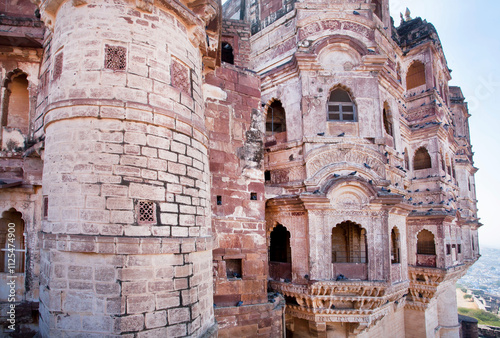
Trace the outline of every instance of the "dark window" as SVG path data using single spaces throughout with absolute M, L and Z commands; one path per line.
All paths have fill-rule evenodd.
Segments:
M 216 204 L 218 205 L 222 205 L 222 198 L 219 194 L 217 197 L 216 195 Z
M 48 196 L 44 196 L 43 199 L 43 213 L 42 217 L 45 219 L 49 218 L 48 217 L 48 205 L 49 201 L 48 200 Z
M 352 122 L 356 121 L 356 107 L 347 91 L 346 91 L 339 88 L 332 91 L 329 98 L 328 105 L 328 112 L 327 117 L 328 121 L 345 121 Z
M 414 169 L 415 170 L 427 169 L 432 168 L 431 159 L 429 154 L 426 148 L 422 147 L 416 151 L 413 161 Z
M 286 114 L 281 102 L 278 100 L 274 100 L 267 110 L 266 125 L 266 135 L 269 136 L 275 133 L 280 133 L 286 131 Z
M 397 228 L 393 228 L 391 232 L 391 264 L 400 263 L 400 249 L 399 244 L 400 240 L 399 236 L 399 232 Z
M 436 254 L 435 247 L 434 236 L 430 231 L 426 230 L 423 230 L 418 234 L 417 239 L 417 254 L 428 255 L 434 255 Z
M 332 243 L 332 263 L 367 263 L 367 255 L 366 232 L 358 225 L 350 221 L 346 221 L 337 225 L 337 226 L 332 229 L 332 235 L 331 239 Z
M 461 254 L 461 244 L 457 244 L 457 253 L 460 254 Z
M 393 136 L 393 128 L 389 113 L 388 112 L 388 107 L 384 107 L 383 112 L 383 118 L 384 128 L 387 134 L 388 134 L 391 136 Z
M 280 224 L 278 224 L 271 233 L 270 237 L 270 261 L 277 262 L 287 263 L 291 263 L 291 255 L 290 238 L 290 234 L 285 227 Z
M 240 259 L 225 259 L 226 267 L 226 274 L 227 278 L 241 278 L 242 276 L 242 260 Z
M 257 193 L 252 192 L 250 196 L 250 200 L 257 200 L 258 198 Z
M 234 64 L 234 57 L 233 50 L 232 46 L 228 43 L 226 42 L 222 42 L 221 49 L 221 61 L 224 62 L 231 64 Z
M 266 182 L 269 181 L 271 181 L 271 172 L 268 170 L 267 169 L 264 173 L 264 177 Z
M 426 84 L 425 71 L 425 66 L 421 61 L 417 61 L 412 64 L 408 70 L 406 80 L 407 86 L 407 90 L 409 90 Z
M 452 245 L 448 244 L 446 246 L 446 255 L 450 255 L 451 253 L 451 246 Z

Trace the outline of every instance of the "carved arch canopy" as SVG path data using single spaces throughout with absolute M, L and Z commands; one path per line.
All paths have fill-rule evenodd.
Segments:
M 350 144 L 338 144 L 336 145 L 328 145 L 315 150 L 306 155 L 306 172 L 309 179 L 305 182 L 307 186 L 323 187 L 330 181 L 332 175 L 349 176 L 349 173 L 356 171 L 358 176 L 367 181 L 371 180 L 375 182 L 385 179 L 386 175 L 385 170 L 385 160 L 382 155 L 365 146 Z

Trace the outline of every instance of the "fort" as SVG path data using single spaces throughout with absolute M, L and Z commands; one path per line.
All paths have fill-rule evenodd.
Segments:
M 0 318 L 4 336 L 81 337 L 461 337 L 454 284 L 479 257 L 475 174 L 468 122 L 469 112 L 461 88 L 447 85 L 452 78 L 435 26 L 407 11 L 398 24 L 389 16 L 389 0 L 229 0 L 222 5 L 218 0 L 24 0 L 4 0 L 0 5 Z

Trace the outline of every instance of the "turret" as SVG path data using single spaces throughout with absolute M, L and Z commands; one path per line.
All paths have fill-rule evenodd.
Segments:
M 214 330 L 211 269 L 212 249 L 207 142 L 204 120 L 204 105 L 201 88 L 204 69 L 211 69 L 217 64 L 220 4 L 214 0 L 187 4 L 181 1 L 66 1 L 48 0 L 38 3 L 42 18 L 49 30 L 46 35 L 37 113 L 44 126 L 38 133 L 45 133 L 44 179 L 43 192 L 44 209 L 41 242 L 40 328 L 43 336 L 75 335 L 81 332 L 102 336 L 129 333 L 159 336 L 200 336 Z

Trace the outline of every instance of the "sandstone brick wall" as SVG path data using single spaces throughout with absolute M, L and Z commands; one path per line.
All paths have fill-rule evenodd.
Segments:
M 45 5 L 42 16 L 53 31 L 45 41 L 50 52 L 42 68 L 45 81 L 39 96 L 38 121 L 45 136 L 44 179 L 43 192 L 48 212 L 42 225 L 41 290 L 41 330 L 43 335 L 86 333 L 92 335 L 131 333 L 137 336 L 200 336 L 213 324 L 211 269 L 211 232 L 207 137 L 204 124 L 204 104 L 201 93 L 202 55 L 191 28 L 201 22 L 191 14 L 179 15 L 169 9 L 117 1 L 96 1 L 78 4 L 66 1 L 59 9 Z
M 221 41 L 229 43 L 233 47 L 234 59 L 234 64 L 243 68 L 249 67 L 249 60 L 251 48 L 250 41 L 250 28 L 249 23 L 245 21 L 225 19 L 222 23 L 222 34 Z
M 284 301 L 278 302 L 279 298 L 277 298 L 275 303 L 242 306 L 237 308 L 216 308 L 215 313 L 218 323 L 219 329 L 219 333 L 218 337 L 224 338 L 239 337 L 283 337 L 283 321 Z
M 262 138 L 256 120 L 259 116 L 259 79 L 254 75 L 227 64 L 206 77 L 207 84 L 219 87 L 225 91 L 224 97 L 207 99 L 207 127 L 210 140 L 210 168 L 212 175 L 212 200 L 213 230 L 217 235 L 214 253 L 215 271 L 215 290 L 214 301 L 217 305 L 232 306 L 241 301 L 248 305 L 267 301 L 266 287 L 267 257 L 264 224 L 264 193 L 261 149 L 253 144 L 260 135 L 260 145 L 262 145 Z M 226 267 L 226 259 L 236 259 L 241 266 L 241 277 L 227 279 Z

